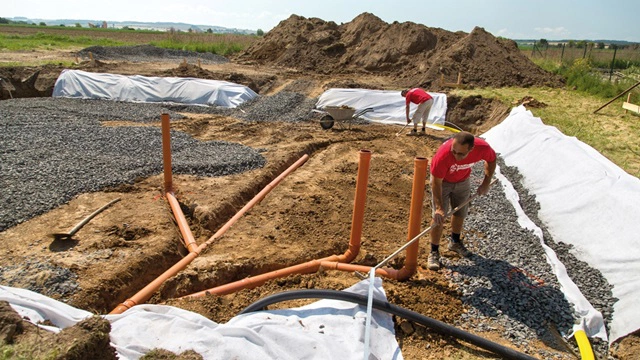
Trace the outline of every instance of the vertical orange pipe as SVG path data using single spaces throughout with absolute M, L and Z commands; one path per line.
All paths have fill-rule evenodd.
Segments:
M 356 257 L 359 252 L 361 244 L 361 238 L 363 226 L 364 214 L 370 167 L 370 160 L 372 154 L 370 150 L 362 149 L 359 153 L 359 164 L 356 185 L 356 191 L 354 199 L 354 205 L 352 219 L 352 225 L 350 235 L 349 247 L 343 256 L 340 257 L 340 262 L 350 262 Z
M 416 157 L 414 161 L 414 173 L 408 230 L 407 241 L 411 240 L 419 234 L 421 229 L 422 213 L 428 161 L 426 158 Z M 404 267 L 401 269 L 398 280 L 406 280 L 414 274 L 417 268 L 417 261 L 419 249 L 419 241 L 414 241 L 407 249 Z
M 166 113 L 161 114 L 162 134 L 163 159 L 164 173 L 164 188 L 165 192 L 172 192 L 172 175 L 171 152 L 170 123 L 170 116 Z
M 165 113 L 161 114 L 162 134 L 163 159 L 164 181 L 165 196 L 172 210 L 175 219 L 182 236 L 185 246 L 188 250 L 190 252 L 194 251 L 197 246 L 196 241 L 190 229 L 187 221 L 181 209 L 180 205 L 173 192 L 172 178 L 171 149 L 170 122 L 170 115 Z

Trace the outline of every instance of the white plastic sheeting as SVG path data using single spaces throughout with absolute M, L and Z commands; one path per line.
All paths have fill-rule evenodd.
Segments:
M 400 95 L 400 90 L 396 91 L 380 90 L 354 89 L 333 88 L 324 92 L 319 98 L 315 108 L 322 110 L 327 106 L 339 106 L 346 105 L 355 108 L 356 112 L 368 108 L 373 108 L 373 112 L 364 113 L 361 117 L 370 121 L 388 124 L 395 124 L 406 125 L 405 98 Z M 439 93 L 428 92 L 434 99 L 434 103 L 432 106 L 428 119 L 428 123 L 435 124 L 444 125 L 447 108 L 447 99 L 445 94 Z M 412 117 L 418 105 L 412 103 L 410 106 L 410 116 Z
M 637 300 L 640 296 L 640 224 L 637 220 L 640 209 L 640 179 L 630 175 L 618 167 L 592 148 L 573 137 L 566 136 L 555 128 L 545 124 L 522 106 L 513 109 L 506 119 L 483 135 L 503 158 L 506 165 L 516 167 L 522 175 L 524 185 L 536 198 L 540 205 L 538 216 L 545 224 L 556 242 L 560 241 L 572 245 L 572 254 L 599 271 L 613 287 L 612 295 L 619 300 L 615 303 L 608 339 L 611 343 L 624 336 L 640 329 L 640 313 L 637 309 Z M 571 281 L 553 253 L 546 249 L 548 260 L 556 272 L 567 298 L 583 317 L 583 323 L 578 325 L 590 336 L 596 336 L 607 339 L 600 314 L 595 311 Z
M 156 103 L 161 102 L 234 108 L 243 103 L 256 97 L 256 93 L 246 86 L 224 81 L 189 78 L 167 77 L 146 77 L 138 75 L 128 76 L 103 73 L 94 73 L 77 70 L 64 69 L 54 85 L 53 97 L 64 97 L 88 99 L 99 99 L 129 102 L 147 102 Z
M 333 300 L 321 300 L 299 308 L 256 312 L 237 316 L 224 324 L 218 324 L 198 314 L 170 306 L 158 305 L 137 305 L 122 314 L 104 316 L 111 324 L 110 340 L 120 359 L 137 359 L 154 348 L 162 348 L 178 354 L 188 350 L 194 350 L 206 359 L 276 359 L 280 360 L 309 359 L 363 359 L 366 308 L 353 303 Z M 42 327 L 56 332 L 92 315 L 87 311 L 79 310 L 39 294 L 26 290 L 0 286 L 0 299 L 8 302 L 20 315 L 28 317 L 34 324 L 48 319 L 54 326 Z M 391 314 L 373 309 L 371 325 L 371 339 L 369 352 L 373 358 L 399 360 L 403 358 L 396 340 Z M 369 281 L 365 280 L 345 290 L 350 292 L 367 295 Z M 374 298 L 386 301 L 381 278 L 376 278 L 374 282 Z

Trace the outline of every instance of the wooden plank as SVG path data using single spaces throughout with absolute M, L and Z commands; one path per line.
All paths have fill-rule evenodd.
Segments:
M 640 105 L 636 105 L 628 102 L 624 102 L 622 106 L 624 109 L 632 111 L 638 113 L 640 113 Z

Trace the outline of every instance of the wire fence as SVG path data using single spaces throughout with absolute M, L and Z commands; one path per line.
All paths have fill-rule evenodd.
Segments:
M 640 46 L 628 47 L 622 49 L 614 48 L 602 48 L 588 45 L 581 48 L 567 46 L 567 44 L 549 45 L 542 45 L 535 42 L 530 50 L 522 50 L 526 55 L 533 59 L 543 59 L 569 65 L 579 59 L 588 59 L 593 67 L 615 71 L 625 70 L 631 67 L 640 67 Z

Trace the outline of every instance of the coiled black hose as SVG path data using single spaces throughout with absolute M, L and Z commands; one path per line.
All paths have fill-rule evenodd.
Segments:
M 507 359 L 528 360 L 535 360 L 536 358 L 530 356 L 454 327 L 442 322 L 417 313 L 391 304 L 387 302 L 373 299 L 373 308 L 395 315 L 420 324 L 430 328 L 442 334 L 454 337 L 489 351 L 497 355 Z M 269 305 L 279 302 L 300 299 L 327 299 L 340 300 L 359 304 L 367 307 L 367 297 L 363 295 L 342 291 L 334 290 L 293 290 L 271 295 L 255 302 L 244 309 L 238 314 L 243 314 L 263 310 Z

